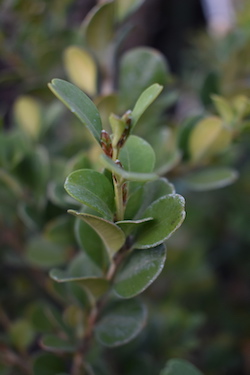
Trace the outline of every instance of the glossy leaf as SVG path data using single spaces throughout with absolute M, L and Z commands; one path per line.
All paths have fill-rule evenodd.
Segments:
M 14 115 L 17 122 L 20 128 L 30 137 L 35 140 L 37 140 L 40 134 L 42 125 L 41 116 L 41 107 L 38 101 L 32 97 L 24 95 L 25 96 L 21 96 L 15 101 L 13 111 L 14 109 Z
M 101 344 L 105 346 L 112 347 L 119 346 L 129 342 L 138 335 L 143 328 L 145 324 L 147 314 L 144 306 L 138 301 L 134 299 L 126 301 L 120 301 L 112 303 L 109 307 L 104 313 L 100 320 L 97 324 L 95 330 L 95 335 L 97 339 Z
M 169 182 L 166 178 L 159 178 L 159 179 L 145 183 L 143 187 L 142 198 L 140 207 L 136 215 L 135 214 L 135 218 L 138 218 L 142 216 L 145 211 L 152 203 L 160 198 L 169 194 L 174 194 L 175 190 L 173 184 Z
M 102 240 L 106 247 L 110 255 L 111 256 L 120 249 L 123 245 L 125 241 L 125 236 L 123 231 L 116 225 L 112 222 L 106 220 L 102 218 L 92 215 L 84 213 L 80 213 L 72 210 L 67 211 L 78 218 L 83 220 L 93 228 L 98 234 Z
M 210 168 L 195 172 L 189 175 L 185 178 L 185 182 L 189 188 L 195 191 L 204 191 L 221 188 L 225 187 L 233 183 L 238 177 L 238 172 L 233 169 L 226 167 L 213 167 L 215 168 Z
M 77 241 L 82 251 L 86 253 L 91 260 L 103 271 L 107 269 L 108 265 L 108 255 L 105 247 L 100 237 L 92 227 L 84 221 L 78 218 L 75 223 L 75 233 Z
M 121 177 L 125 180 L 132 181 L 139 181 L 143 182 L 156 179 L 157 175 L 153 173 L 143 173 L 129 172 L 115 164 L 110 158 L 105 155 L 100 155 L 100 160 L 102 164 L 105 168 Z
M 142 92 L 134 107 L 131 115 L 132 117 L 132 130 L 142 115 L 154 100 L 158 97 L 161 92 L 163 88 L 163 86 L 158 85 L 160 84 L 155 83 Z
M 153 247 L 162 243 L 168 238 L 169 238 L 174 231 L 179 228 L 185 217 L 184 204 L 184 198 L 177 194 L 171 194 L 160 198 L 152 203 L 145 211 L 142 217 L 153 217 L 154 220 L 145 224 L 142 228 L 139 229 L 135 241 L 134 247 L 140 249 L 144 249 L 148 248 Z
M 109 181 L 104 175 L 93 170 L 85 169 L 72 172 L 67 178 L 65 184 L 65 188 L 69 195 L 70 195 L 75 199 L 100 213 L 103 217 L 107 219 L 112 220 L 113 216 L 114 204 L 114 197 L 112 185 Z
M 134 107 L 134 104 L 142 93 L 145 90 L 150 86 L 156 83 L 160 85 L 165 85 L 168 78 L 168 70 L 165 59 L 159 52 L 151 48 L 139 47 L 126 52 L 123 56 L 121 60 L 119 78 L 119 84 L 121 93 L 120 102 L 122 112 Z
M 42 353 L 37 356 L 34 361 L 33 368 L 33 374 L 36 375 L 53 375 L 57 374 L 62 373 L 65 371 L 66 365 L 65 361 L 60 357 L 54 355 L 50 353 Z
M 100 136 L 102 128 L 102 125 L 99 113 L 96 107 L 86 94 L 83 93 L 79 88 L 68 82 L 60 79 L 53 79 L 51 84 L 49 84 L 49 87 L 56 97 L 60 100 L 69 108 L 71 112 L 75 114 L 79 119 L 88 129 L 97 141 L 99 144 L 100 140 Z
M 63 59 L 64 57 L 64 65 L 69 78 L 72 83 L 77 86 L 88 94 L 92 96 L 96 94 L 97 88 L 97 67 L 95 62 L 93 58 L 88 51 L 82 48 L 75 46 L 69 46 L 64 52 Z
M 148 142 L 138 136 L 130 135 L 124 146 L 120 151 L 119 160 L 121 161 L 122 165 L 125 170 L 130 172 L 149 173 L 153 171 L 155 163 L 155 154 L 153 149 Z
M 165 246 L 162 244 L 158 246 L 153 248 L 142 250 L 144 251 L 135 249 L 129 256 L 122 267 L 118 272 L 114 284 L 114 290 L 117 295 L 122 298 L 130 298 L 135 296 L 143 292 L 148 286 L 152 284 L 154 280 L 158 277 L 162 270 L 164 266 L 166 258 L 166 251 Z
M 182 359 L 173 359 L 169 360 L 165 368 L 160 373 L 160 375 L 202 375 L 202 373 L 193 365 L 187 361 Z
M 130 234 L 133 229 L 137 228 L 137 226 L 142 225 L 146 222 L 153 220 L 153 218 L 149 218 L 151 217 L 137 220 L 127 220 L 117 221 L 116 224 L 117 225 L 121 228 L 126 235 L 127 236 Z
M 41 341 L 41 344 L 42 348 L 48 351 L 54 352 L 65 353 L 72 353 L 76 351 L 77 349 L 77 345 L 67 340 L 61 338 L 54 335 L 44 335 Z

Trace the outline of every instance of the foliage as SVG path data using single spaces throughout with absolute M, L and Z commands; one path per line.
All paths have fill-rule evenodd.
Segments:
M 14 126 L 8 132 L 2 127 L 0 137 L 1 261 L 2 265 L 0 322 L 4 329 L 0 339 L 0 374 L 69 375 L 158 373 L 162 375 L 200 374 L 199 370 L 184 360 L 172 359 L 164 366 L 166 359 L 173 357 L 190 358 L 191 350 L 199 350 L 201 340 L 197 334 L 198 329 L 205 326 L 214 301 L 220 302 L 211 264 L 206 261 L 205 249 L 216 247 L 218 234 L 226 230 L 220 217 L 230 222 L 237 238 L 244 225 L 239 221 L 245 211 L 244 203 L 218 190 L 208 195 L 207 191 L 228 186 L 237 180 L 239 163 L 246 154 L 242 138 L 248 134 L 250 107 L 250 100 L 242 94 L 227 98 L 217 94 L 212 96 L 213 107 L 197 116 L 190 117 L 180 124 L 165 116 L 166 110 L 175 103 L 178 97 L 164 57 L 159 52 L 147 47 L 139 47 L 120 54 L 122 42 L 128 31 L 126 20 L 144 1 L 102 1 L 91 10 L 78 31 L 78 42 L 64 49 L 63 62 L 69 81 L 54 78 L 49 85 L 50 90 L 75 116 L 69 116 L 57 101 L 45 104 L 30 95 L 19 96 L 14 105 Z M 198 364 L 210 375 L 222 366 L 216 352 L 225 361 L 234 344 L 229 332 L 217 338 L 214 349 L 205 347 L 206 359 Z M 218 203 L 223 201 L 236 207 L 240 214 L 227 217 Z M 180 228 L 185 216 L 183 195 L 187 196 L 188 223 Z M 238 183 L 249 190 L 249 180 L 242 167 L 243 176 Z M 229 326 L 235 312 L 241 317 L 245 313 L 235 307 L 228 319 Z M 169 243 L 168 270 L 164 267 L 166 260 L 166 239 Z M 225 254 L 222 250 L 217 259 L 218 265 Z M 129 362 L 127 358 L 135 352 L 139 354 Z M 223 307 L 217 307 L 219 315 L 224 313 Z M 235 325 L 234 330 L 239 333 L 242 328 Z M 156 281 L 160 273 L 162 282 Z

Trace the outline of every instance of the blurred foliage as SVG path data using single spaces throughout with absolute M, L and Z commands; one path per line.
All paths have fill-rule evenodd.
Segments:
M 122 347 L 103 350 L 98 343 L 88 352 L 87 360 L 93 366 L 85 368 L 86 374 L 171 374 L 171 362 L 162 370 L 167 360 L 178 357 L 185 358 L 194 363 L 208 375 L 245 375 L 249 372 L 250 330 L 248 315 L 250 300 L 249 287 L 250 276 L 249 233 L 250 162 L 249 155 L 249 37 L 249 5 L 241 12 L 235 29 L 223 39 L 216 40 L 206 35 L 196 36 L 194 47 L 184 60 L 184 76 L 176 80 L 171 76 L 165 59 L 159 52 L 143 46 L 119 55 L 122 41 L 130 30 L 128 14 L 140 6 L 142 1 L 129 2 L 134 6 L 126 8 L 126 1 L 120 1 L 119 11 L 109 2 L 93 10 L 78 28 L 74 21 L 76 4 L 73 0 L 55 1 L 3 1 L 0 16 L 1 29 L 0 40 L 1 65 L 0 80 L 7 93 L 10 88 L 15 91 L 10 101 L 16 98 L 9 130 L 1 126 L 0 141 L 0 241 L 1 245 L 0 300 L 0 375 L 28 374 L 70 374 L 70 359 L 75 343 L 73 338 L 82 336 L 85 329 L 89 300 L 87 293 L 75 285 L 58 284 L 47 276 L 50 267 L 65 266 L 78 254 L 79 238 L 75 237 L 75 219 L 66 213 L 67 208 L 77 208 L 76 202 L 63 190 L 64 180 L 70 172 L 83 168 L 100 169 L 99 152 L 80 123 L 65 111 L 59 103 L 53 100 L 46 85 L 53 77 L 67 78 L 90 95 L 98 107 L 105 129 L 110 131 L 108 117 L 111 112 L 121 115 L 127 110 L 132 108 L 142 91 L 155 82 L 164 85 L 164 91 L 139 120 L 135 131 L 152 145 L 156 153 L 156 172 L 168 177 L 178 192 L 185 196 L 187 217 L 181 229 L 169 240 L 167 261 L 160 278 L 143 293 L 142 298 L 149 307 L 148 325 L 136 339 Z M 188 113 L 181 124 L 173 109 L 178 108 L 183 87 L 188 89 L 200 104 L 198 116 Z M 1 116 L 10 110 L 7 100 L 1 107 Z

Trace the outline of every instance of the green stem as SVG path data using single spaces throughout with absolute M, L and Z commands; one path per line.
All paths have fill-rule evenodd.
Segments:
M 124 216 L 124 209 L 123 198 L 123 194 L 122 190 L 123 180 L 120 180 L 120 177 L 115 175 L 113 176 L 114 186 L 115 197 L 116 211 L 116 221 L 120 221 L 123 220 Z

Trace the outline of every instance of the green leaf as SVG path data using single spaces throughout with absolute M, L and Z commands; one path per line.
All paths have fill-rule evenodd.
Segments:
M 64 371 L 65 371 L 66 365 L 65 361 L 61 358 L 49 353 L 42 353 L 37 356 L 34 362 L 33 367 L 33 371 L 34 375 L 55 375 Z
M 85 20 L 82 25 L 84 29 L 86 42 L 91 49 L 100 57 L 103 55 L 108 54 L 109 50 L 108 49 L 110 43 L 112 42 L 114 33 L 114 5 L 113 1 L 107 1 L 104 3 L 96 6 L 89 12 L 88 16 Z
M 161 371 L 160 375 L 202 375 L 202 374 L 197 368 L 187 361 L 182 359 L 173 359 L 169 360 L 165 368 Z
M 153 149 L 148 142 L 138 136 L 130 135 L 123 148 L 121 149 L 119 157 L 124 169 L 129 172 L 148 173 L 152 172 L 154 168 L 155 162 L 155 154 Z
M 88 51 L 82 48 L 75 46 L 69 46 L 64 52 L 63 57 L 64 61 L 64 65 L 67 72 L 69 78 L 72 83 L 77 86 L 83 90 L 91 96 L 95 95 L 97 90 L 97 67 L 95 62 L 93 58 Z
M 86 94 L 83 93 L 79 88 L 68 82 L 60 79 L 53 79 L 51 84 L 48 85 L 50 89 L 55 95 L 61 101 L 69 108 L 71 112 L 75 114 L 79 119 L 88 129 L 97 141 L 100 144 L 100 136 L 102 128 L 102 125 L 99 113 L 96 107 Z
M 63 183 L 50 182 L 48 188 L 48 197 L 52 203 L 56 206 L 64 209 L 70 207 L 68 206 L 79 207 L 79 204 L 72 197 L 68 195 L 64 188 Z
M 108 255 L 105 247 L 100 237 L 92 227 L 84 221 L 80 219 L 76 219 L 75 226 L 75 233 L 77 241 L 82 251 L 86 253 L 91 260 L 103 271 L 107 270 L 108 265 L 109 261 Z
M 145 0 L 117 0 L 117 17 L 119 21 L 121 21 L 125 18 L 131 13 L 135 11 Z
M 121 177 L 125 180 L 132 181 L 139 181 L 143 182 L 156 179 L 157 175 L 153 173 L 143 173 L 129 172 L 115 164 L 110 158 L 103 154 L 100 156 L 100 160 L 102 164 L 105 168 Z
M 31 138 L 37 140 L 40 134 L 42 125 L 41 107 L 38 101 L 32 97 L 23 95 L 17 98 L 17 100 L 15 101 L 13 109 L 15 118 L 21 130 Z
M 109 285 L 108 280 L 104 279 L 102 271 L 98 268 L 86 254 L 80 253 L 74 258 L 69 267 L 66 271 L 56 269 L 50 270 L 50 277 L 54 280 L 60 283 L 71 282 L 77 282 L 81 284 L 88 289 L 93 295 L 97 297 L 103 294 L 107 289 Z
M 28 244 L 27 249 L 25 255 L 27 261 L 34 266 L 37 266 L 43 268 L 49 268 L 55 266 L 60 265 L 66 262 L 68 257 L 67 249 L 59 245 L 49 241 L 42 237 L 38 236 L 30 240 Z
M 189 188 L 195 191 L 204 191 L 216 189 L 225 187 L 233 183 L 238 177 L 238 172 L 231 168 L 225 167 L 215 167 L 213 168 L 209 168 L 199 171 L 193 173 L 189 175 L 185 178 L 185 182 Z
M 218 113 L 227 124 L 230 124 L 233 120 L 235 115 L 231 105 L 230 104 L 226 99 L 220 96 L 216 95 L 212 95 L 211 97 L 214 104 L 216 108 Z
M 34 338 L 35 334 L 34 330 L 30 322 L 24 319 L 20 319 L 16 321 L 12 323 L 11 322 L 9 334 L 12 345 L 19 350 L 25 350 L 32 342 Z
M 41 341 L 41 344 L 42 348 L 48 351 L 54 352 L 73 353 L 77 350 L 77 345 L 72 342 L 69 342 L 69 341 L 50 334 L 51 335 L 44 335 Z
M 121 112 L 125 112 L 127 109 L 132 108 L 143 91 L 153 84 L 157 83 L 164 86 L 166 84 L 168 77 L 168 70 L 165 58 L 158 52 L 154 49 L 143 47 L 139 47 L 126 52 L 123 56 L 121 60 L 119 78 L 119 83 L 121 95 L 120 100 Z
M 193 161 L 197 161 L 205 157 L 210 156 L 223 151 L 230 143 L 232 139 L 232 133 L 228 127 L 225 127 L 223 121 L 218 117 L 214 116 L 210 116 L 201 120 L 196 124 L 191 133 L 189 139 L 189 150 L 191 157 Z
M 154 181 L 150 181 L 144 184 L 143 189 L 141 204 L 139 210 L 135 216 L 135 218 L 138 218 L 142 216 L 145 211 L 152 203 L 160 198 L 169 194 L 174 194 L 175 192 L 174 186 L 165 178 L 160 178 Z
M 119 270 L 115 279 L 114 286 L 114 290 L 116 294 L 120 297 L 125 298 L 130 298 L 135 296 L 143 292 L 148 286 L 152 284 L 154 280 L 158 277 L 162 270 L 164 266 L 166 258 L 166 247 L 162 244 L 158 246 L 153 248 L 143 250 L 138 250 L 136 249 L 129 255 L 121 269 Z
M 123 231 L 116 225 L 112 222 L 106 220 L 102 218 L 92 215 L 84 213 L 80 213 L 72 210 L 69 210 L 68 212 L 83 220 L 93 228 L 98 234 L 102 240 L 106 247 L 108 252 L 111 256 L 120 249 L 123 245 L 125 241 L 125 236 Z
M 146 222 L 153 220 L 153 218 L 149 218 L 151 217 L 137 220 L 127 220 L 117 221 L 116 224 L 117 225 L 121 228 L 126 235 L 127 237 L 131 232 L 131 231 L 137 227 L 138 225 L 143 224 Z
M 120 301 L 112 303 L 109 307 L 104 313 L 100 320 L 97 324 L 95 330 L 95 335 L 97 339 L 101 344 L 105 346 L 112 347 L 119 346 L 127 343 L 136 337 L 144 327 L 147 315 L 145 307 L 138 301 L 134 299 L 126 301 Z
M 117 94 L 112 93 L 112 94 L 102 96 L 95 98 L 95 102 L 100 114 L 103 126 L 104 129 L 110 133 L 111 131 L 109 120 L 110 114 L 113 113 L 117 113 L 117 105 L 118 99 Z
M 74 243 L 73 222 L 69 215 L 60 215 L 62 216 L 58 216 L 54 219 L 48 222 L 47 223 L 44 230 L 44 237 L 50 241 L 58 244 L 62 246 L 69 246 L 73 244 Z
M 67 178 L 65 184 L 65 188 L 68 194 L 83 204 L 84 204 L 100 213 L 103 217 L 109 220 L 113 220 L 114 202 L 114 195 L 112 186 L 108 179 L 104 175 L 93 170 L 85 169 L 72 172 Z
M 161 92 L 163 88 L 163 86 L 158 85 L 160 84 L 155 83 L 142 92 L 142 93 L 136 103 L 133 110 L 131 115 L 132 117 L 132 130 L 142 115 L 154 100 L 158 97 Z
M 160 198 L 152 203 L 145 211 L 142 217 L 152 217 L 155 219 L 152 221 L 144 224 L 144 226 L 139 228 L 137 235 L 135 239 L 135 243 L 134 247 L 140 249 L 145 249 L 153 247 L 162 243 L 171 236 L 174 231 L 179 228 L 185 217 L 184 204 L 184 198 L 177 194 L 171 194 Z

